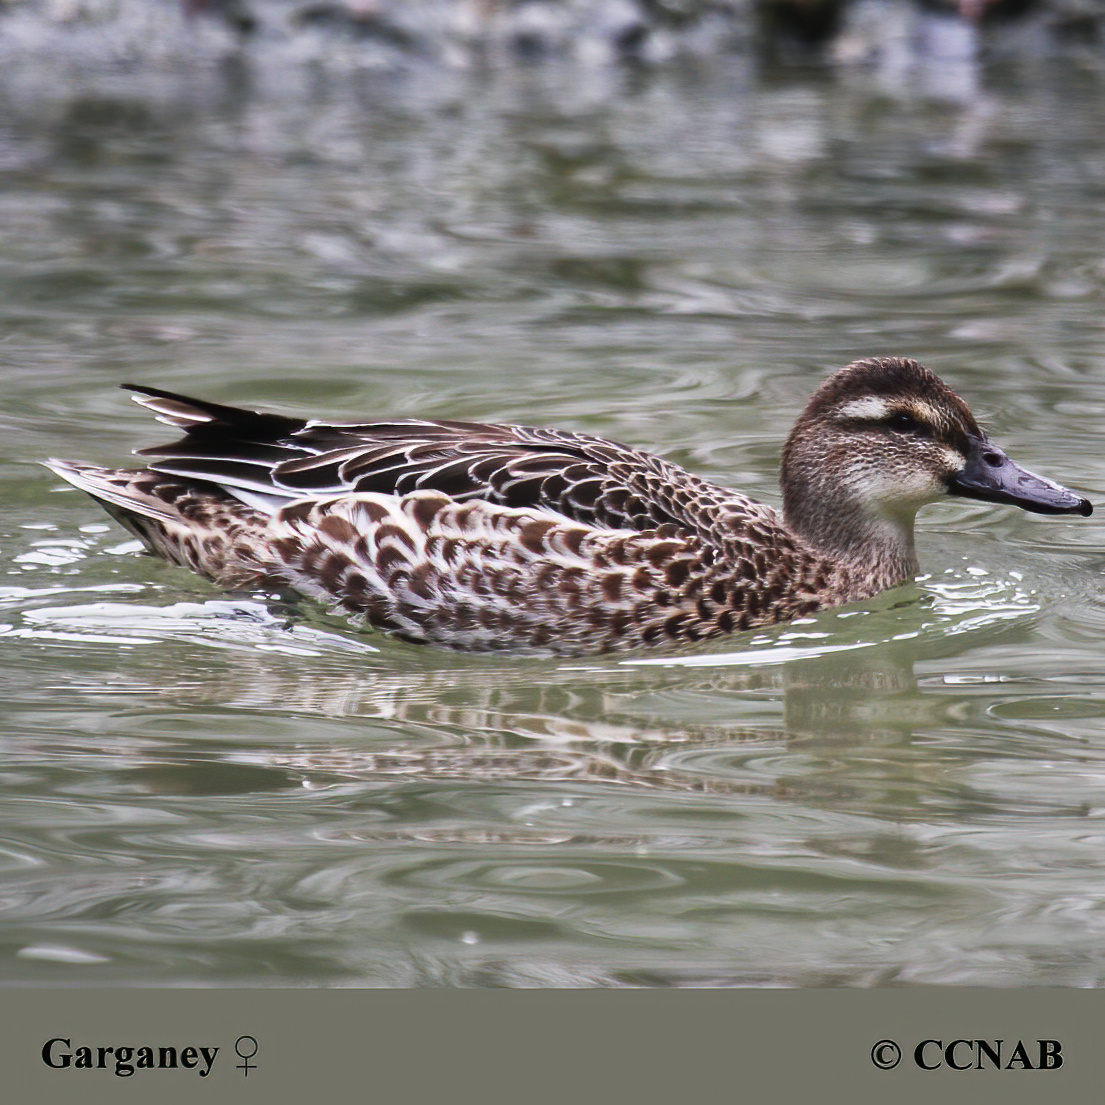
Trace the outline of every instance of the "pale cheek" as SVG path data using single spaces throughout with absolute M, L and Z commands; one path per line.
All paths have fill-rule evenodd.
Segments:
M 849 472 L 846 482 L 853 498 L 882 507 L 893 504 L 918 505 L 941 498 L 945 492 L 944 482 L 931 471 L 912 469 L 905 472 L 894 472 L 878 466 L 856 466 Z
M 949 448 L 941 448 L 939 451 L 941 459 L 948 473 L 959 472 L 966 466 L 966 459 L 959 453 Z

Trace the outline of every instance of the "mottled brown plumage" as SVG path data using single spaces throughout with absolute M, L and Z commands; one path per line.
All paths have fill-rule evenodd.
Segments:
M 288 585 L 407 640 L 473 650 L 514 649 L 576 654 L 716 638 L 871 596 L 914 573 L 913 518 L 918 507 L 954 492 L 1047 513 L 1091 511 L 1087 501 L 1016 467 L 982 433 L 966 405 L 931 372 L 910 360 L 859 361 L 828 379 L 814 396 L 786 442 L 783 458 L 784 515 L 656 457 L 603 439 L 552 429 L 414 420 L 367 424 L 330 424 L 256 413 L 135 386 L 137 400 L 186 434 L 174 444 L 139 451 L 156 459 L 142 470 L 113 470 L 58 460 L 53 470 L 95 497 L 155 553 L 228 587 Z

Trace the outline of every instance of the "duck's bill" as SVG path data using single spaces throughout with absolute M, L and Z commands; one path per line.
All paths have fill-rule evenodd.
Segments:
M 1091 503 L 1075 493 L 1016 465 L 1004 452 L 985 440 L 973 441 L 965 468 L 948 478 L 947 485 L 950 493 L 989 502 L 1015 505 L 1029 512 L 1044 514 L 1074 513 L 1089 516 L 1094 511 Z

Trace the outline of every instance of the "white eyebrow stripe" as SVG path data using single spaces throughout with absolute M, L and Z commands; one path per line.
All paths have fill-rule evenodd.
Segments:
M 847 419 L 881 421 L 895 414 L 907 413 L 923 424 L 931 426 L 939 425 L 941 421 L 940 413 L 926 401 L 914 398 L 904 403 L 896 403 L 884 397 L 872 396 L 866 396 L 846 402 L 839 410 L 839 414 Z
M 891 406 L 884 398 L 873 396 L 866 396 L 861 398 L 852 400 L 842 406 L 839 410 L 839 414 L 845 418 L 867 420 L 880 420 L 889 416 L 892 412 Z

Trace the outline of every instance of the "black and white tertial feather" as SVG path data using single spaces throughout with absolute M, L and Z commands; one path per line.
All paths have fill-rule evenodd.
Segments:
M 173 444 L 138 450 L 152 460 L 144 470 L 118 470 L 65 461 L 50 462 L 51 469 L 95 498 L 155 553 L 228 587 L 288 585 L 405 639 L 471 650 L 538 650 L 574 654 L 712 638 L 867 598 L 914 573 L 913 518 L 918 507 L 953 492 L 1046 513 L 1090 513 L 1089 502 L 1014 465 L 980 430 L 965 404 L 928 370 L 908 359 L 859 361 L 828 379 L 814 396 L 788 439 L 783 460 L 784 514 L 651 455 L 595 437 L 553 429 L 429 420 L 334 424 L 244 410 L 130 384 L 136 400 L 185 434 Z

